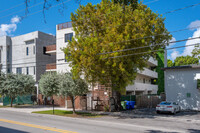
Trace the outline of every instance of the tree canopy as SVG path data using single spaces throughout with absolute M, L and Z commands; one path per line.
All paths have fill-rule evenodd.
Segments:
M 0 79 L 5 79 L 0 82 L 0 94 L 4 96 L 9 96 L 7 97 L 11 98 L 11 105 L 12 107 L 12 103 L 14 99 L 18 96 L 27 95 L 25 94 L 30 94 L 34 91 L 35 85 L 35 81 L 32 76 L 28 75 L 18 74 L 14 74 L 10 73 L 12 74 L 6 74 L 8 75 L 1 74 Z
M 173 63 L 172 61 L 168 59 L 168 67 L 177 66 L 189 65 L 194 64 L 199 64 L 199 59 L 188 55 L 189 56 L 180 56 L 175 59 Z
M 192 56 L 195 57 L 199 58 L 200 60 L 200 46 L 199 45 L 195 46 L 195 47 L 192 52 Z
M 167 66 L 170 67 L 174 66 L 174 64 L 172 60 L 168 59 L 167 62 Z
M 61 73 L 63 74 L 59 74 L 60 81 L 59 85 L 60 91 L 59 89 L 59 94 L 62 96 L 70 97 L 70 98 L 72 102 L 73 111 L 75 114 L 75 109 L 74 100 L 75 100 L 77 96 L 81 96 L 85 94 L 87 94 L 88 90 L 88 86 L 86 82 L 82 79 L 81 78 L 75 79 L 73 79 L 73 77 L 71 73 Z
M 46 73 L 42 75 L 40 80 L 39 81 L 39 88 L 41 92 L 44 96 L 50 96 L 57 95 L 59 92 L 59 78 L 57 74 L 55 73 Z
M 125 9 L 121 4 L 112 2 L 108 0 L 102 0 L 101 4 L 93 5 L 89 3 L 85 6 L 81 5 L 76 12 L 71 14 L 72 25 L 75 32 L 75 39 L 74 37 L 64 50 L 65 54 L 70 56 L 66 57 L 70 64 L 72 68 L 72 72 L 75 77 L 80 77 L 80 75 L 84 75 L 86 80 L 91 83 L 95 83 L 97 82 L 102 84 L 111 83 L 113 89 L 119 90 L 123 89 L 134 80 L 138 69 L 142 70 L 147 64 L 146 63 L 149 58 L 157 54 L 152 52 L 154 50 L 158 50 L 167 46 L 163 43 L 171 39 L 171 36 L 165 27 L 164 22 L 164 18 L 158 14 L 154 13 L 151 9 L 141 3 L 138 4 L 134 11 L 131 5 L 125 5 Z M 113 52 L 114 51 L 132 48 L 136 48 L 138 47 L 143 47 L 145 48 L 121 52 Z M 138 54 L 133 56 L 125 56 L 129 54 Z M 113 53 L 107 54 L 99 54 L 101 53 L 105 53 L 107 52 L 111 52 Z M 143 52 L 150 52 L 147 54 L 141 52 Z

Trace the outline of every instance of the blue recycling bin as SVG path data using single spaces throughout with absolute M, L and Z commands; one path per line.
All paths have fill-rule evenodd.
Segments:
M 130 102 L 131 101 L 126 101 L 126 108 L 127 110 L 131 109 Z
M 134 109 L 135 101 L 130 101 L 130 109 Z

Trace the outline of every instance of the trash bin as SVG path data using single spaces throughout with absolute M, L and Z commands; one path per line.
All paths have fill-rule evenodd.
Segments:
M 126 109 L 126 101 L 121 101 L 121 105 L 124 110 Z
M 130 102 L 131 101 L 126 101 L 126 109 L 129 109 L 127 110 L 131 109 Z
M 130 109 L 134 109 L 135 101 L 130 101 Z

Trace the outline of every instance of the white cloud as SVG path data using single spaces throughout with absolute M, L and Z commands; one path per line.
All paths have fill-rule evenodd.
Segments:
M 180 51 L 174 50 L 173 51 L 171 54 L 171 58 L 173 61 L 177 58 L 175 57 L 181 56 L 179 52 Z
M 200 28 L 194 28 L 195 27 L 200 27 L 200 20 L 196 20 L 196 21 L 191 22 L 189 26 L 188 27 L 188 28 L 192 28 L 191 30 L 198 29 Z
M 20 17 L 16 16 L 11 19 L 11 23 L 19 23 L 20 19 Z
M 185 48 L 181 54 L 177 49 L 174 49 L 170 56 L 173 61 L 176 57 L 181 56 L 185 56 L 190 55 L 191 57 L 192 53 L 192 52 L 195 47 L 196 46 L 188 46 L 188 45 L 192 45 L 195 44 L 200 43 L 200 39 L 191 39 L 193 40 L 188 40 L 185 45 L 186 46 L 187 46 L 189 47 L 185 47 Z M 188 39 L 193 38 L 200 37 L 200 29 L 197 29 L 193 34 L 193 36 L 188 38 Z
M 12 32 L 16 31 L 17 27 L 17 25 L 20 21 L 20 18 L 17 16 L 16 16 L 11 19 L 11 23 L 9 24 L 1 24 L 0 27 L 0 36 L 4 36 L 10 34 Z

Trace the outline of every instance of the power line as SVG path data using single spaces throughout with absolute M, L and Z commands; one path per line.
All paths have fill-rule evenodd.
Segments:
M 151 53 L 156 52 L 160 52 L 164 50 L 152 50 L 154 51 L 143 52 L 131 54 L 124 55 L 112 57 L 107 57 L 110 58 L 117 58 L 130 56 L 142 54 Z M 197 44 L 192 44 L 188 45 L 175 47 L 171 48 L 166 48 L 166 50 L 168 50 L 180 48 L 187 47 L 200 45 L 200 43 L 195 43 Z
M 143 48 L 152 47 L 150 46 L 141 46 L 143 47 L 138 47 L 126 49 L 114 51 L 102 53 L 97 54 L 99 55 L 110 54 L 110 53 L 121 52 L 134 50 Z M 195 37 L 193 38 L 189 38 L 175 41 L 167 42 L 168 43 L 155 44 L 155 46 L 163 45 L 164 44 L 168 44 L 180 42 L 191 40 L 198 39 L 200 39 L 200 37 Z M 36 57 L 33 57 L 29 58 L 24 58 L 13 60 L 12 61 L 26 60 L 30 59 L 34 59 Z M 64 52 L 56 52 L 57 56 L 59 54 L 64 54 Z M 62 60 L 63 59 L 58 59 L 58 61 Z M 2 62 L 4 63 L 7 61 Z M 118 43 L 120 42 L 115 42 Z M 130 41 L 129 39 L 128 41 Z M 25 45 L 24 43 L 23 45 Z
M 170 33 L 174 33 L 183 31 L 188 30 L 200 28 L 200 26 L 195 26 L 197 27 L 193 27 L 181 29 L 173 31 L 170 32 L 169 30 Z M 167 35 L 165 34 L 157 34 L 155 35 L 147 36 L 138 38 L 130 39 L 131 40 L 145 39 L 148 38 L 157 36 L 162 35 Z M 11 46 L 20 46 L 24 45 L 24 46 L 27 44 L 16 44 Z M 61 38 L 56 38 L 56 40 L 63 39 L 66 37 L 59 37 Z M 6 46 L 1 46 L 4 47 L 8 47 Z M 127 41 L 129 41 L 128 39 Z M 116 41 L 116 43 L 117 43 L 117 42 Z
M 164 13 L 162 14 L 167 14 L 171 13 L 185 9 L 193 7 L 200 5 L 200 3 L 198 3 L 196 4 L 191 5 L 181 8 L 180 8 L 170 11 Z
M 21 3 L 12 7 L 9 8 L 4 10 L 0 11 L 0 13 L 2 13 L 9 10 L 13 9 L 22 5 L 24 5 L 24 1 L 23 3 Z
M 26 11 L 26 9 L 23 9 L 16 12 L 13 12 L 7 15 L 0 17 L 0 19 L 10 16 L 14 14 L 19 13 L 23 11 Z M 41 2 L 39 3 L 29 7 L 29 9 L 42 4 L 45 2 Z
M 154 50 L 152 51 L 142 52 L 131 54 L 122 55 L 118 56 L 105 58 L 105 59 L 112 58 L 117 58 L 130 56 L 142 54 L 147 54 L 145 53 L 149 54 L 147 53 L 160 52 L 164 50 Z M 179 48 L 188 47 L 200 45 L 200 43 L 196 43 L 194 44 L 193 44 L 181 46 L 169 48 L 166 48 L 166 50 L 177 49 Z M 46 66 L 47 64 L 43 65 L 41 65 L 27 66 L 21 67 L 21 68 L 34 67 Z M 11 64 L 14 65 L 21 65 L 28 64 L 37 63 L 35 62 L 27 62 L 29 63 L 25 63 Z M 66 63 L 50 63 L 53 65 L 58 65 L 69 64 L 69 62 L 64 62 Z M 10 67 L 13 68 L 18 68 L 20 67 Z M 7 65 L 2 65 L 5 66 Z M 63 60 L 65 60 L 64 58 Z M 4 67 L 3 69 L 5 69 Z
M 101 53 L 98 55 L 110 54 L 111 53 L 122 52 L 134 50 L 143 48 L 152 47 L 150 46 L 145 46 L 141 47 L 138 47 L 126 49 L 109 52 Z M 189 40 L 200 39 L 200 37 L 193 37 L 195 38 L 190 38 L 181 40 L 168 42 L 164 43 L 156 44 L 153 46 L 159 46 L 160 45 L 173 43 L 187 41 Z M 123 42 L 124 42 L 124 41 L 123 40 Z

